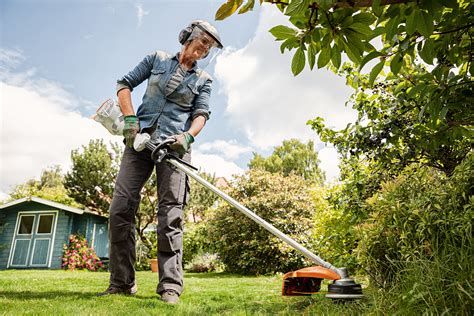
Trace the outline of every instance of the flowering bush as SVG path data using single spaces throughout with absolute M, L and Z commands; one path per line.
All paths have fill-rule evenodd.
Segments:
M 74 235 L 69 235 L 69 245 L 63 245 L 64 252 L 62 260 L 62 266 L 64 269 L 73 271 L 76 269 L 80 270 L 85 269 L 91 271 L 98 271 L 104 269 L 104 265 L 95 252 L 94 249 L 89 247 L 86 239 L 84 236 Z

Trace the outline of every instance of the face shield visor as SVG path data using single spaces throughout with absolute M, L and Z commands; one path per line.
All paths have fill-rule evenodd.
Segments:
M 197 61 L 199 68 L 204 69 L 210 64 L 214 61 L 217 56 L 221 51 L 222 45 L 220 42 L 220 39 L 215 28 L 208 23 L 204 22 L 204 23 L 196 25 L 193 29 L 187 41 L 186 45 L 191 45 L 194 50 L 195 54 L 201 56 Z

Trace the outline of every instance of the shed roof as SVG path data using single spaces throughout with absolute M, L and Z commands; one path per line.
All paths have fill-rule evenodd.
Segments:
M 34 202 L 42 204 L 56 208 L 73 213 L 81 215 L 85 213 L 103 217 L 107 217 L 106 216 L 100 215 L 87 209 L 80 209 L 59 203 L 44 199 L 32 196 L 33 197 L 27 197 L 8 202 L 2 205 L 0 205 L 0 210 L 4 209 L 20 204 L 27 202 Z

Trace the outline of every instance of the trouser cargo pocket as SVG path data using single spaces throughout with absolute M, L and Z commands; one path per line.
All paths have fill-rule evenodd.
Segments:
M 176 252 L 181 250 L 182 248 L 182 233 L 180 234 L 176 234 L 176 235 L 159 237 L 158 244 L 158 248 L 160 252 Z

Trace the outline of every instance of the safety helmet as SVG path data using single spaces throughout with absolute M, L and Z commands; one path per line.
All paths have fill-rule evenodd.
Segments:
M 223 47 L 221 40 L 215 27 L 208 22 L 203 20 L 196 20 L 191 22 L 188 26 L 181 31 L 179 35 L 179 42 L 183 45 L 188 41 L 192 40 L 200 36 L 203 32 L 212 38 L 215 42 L 215 47 L 222 49 Z

